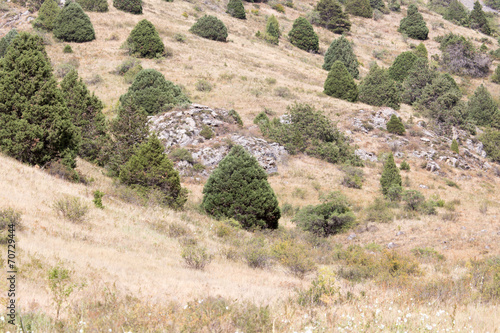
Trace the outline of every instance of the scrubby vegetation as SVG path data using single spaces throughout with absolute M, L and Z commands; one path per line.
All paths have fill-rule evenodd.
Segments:
M 386 106 L 391 107 L 397 110 L 400 108 L 400 100 L 401 102 L 400 92 L 396 85 L 395 81 L 390 76 L 389 71 L 380 67 L 376 64 L 373 64 L 368 74 L 359 85 L 359 101 L 376 106 Z
M 101 12 L 107 12 L 108 10 L 108 4 L 106 0 L 78 0 L 75 2 L 78 2 L 84 10 L 88 11 Z
M 15 29 L 11 29 L 7 34 L 0 39 L 0 58 L 4 57 L 5 53 L 6 54 L 8 46 L 9 46 L 12 41 L 18 34 L 17 30 Z
M 142 14 L 142 0 L 113 0 L 113 6 L 118 9 L 123 11 L 126 12 L 134 14 Z
M 57 16 L 55 20 L 53 29 L 54 35 L 57 38 L 67 42 L 75 42 L 79 43 L 91 41 L 95 39 L 95 32 L 89 17 L 84 12 L 80 5 L 77 3 L 69 1 L 65 5 L 62 10 Z
M 368 18 L 372 18 L 373 16 L 373 11 L 369 0 L 347 0 L 345 6 L 345 11 L 348 13 L 352 15 L 357 16 Z
M 190 33 L 191 32 L 201 37 L 212 40 L 225 42 L 228 35 L 227 29 L 223 22 L 216 17 L 215 16 L 205 15 L 198 20 L 190 29 Z
M 40 8 L 38 14 L 37 19 L 33 21 L 33 26 L 38 29 L 43 29 L 48 31 L 52 31 L 54 29 L 55 25 L 56 18 L 61 11 L 56 1 L 54 0 L 45 0 Z
M 228 3 L 226 12 L 230 14 L 232 16 L 239 19 L 246 19 L 246 16 L 244 7 L 241 0 L 230 0 Z
M 341 34 L 346 31 L 350 31 L 351 23 L 347 15 L 343 12 L 340 4 L 335 0 L 320 0 L 316 6 L 315 10 L 319 13 L 319 20 L 318 24 L 331 31 L 334 33 Z

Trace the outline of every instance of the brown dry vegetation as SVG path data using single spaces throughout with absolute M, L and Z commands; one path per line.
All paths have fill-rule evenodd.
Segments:
M 356 239 L 346 239 L 350 232 L 330 237 L 315 248 L 302 234 L 296 237 L 297 242 L 307 245 L 318 264 L 336 270 L 347 263 L 333 259 L 340 246 L 358 245 L 367 248 L 368 255 L 381 260 L 384 247 L 393 242 L 402 262 L 417 260 L 422 268 L 419 276 L 404 275 L 395 279 L 385 276 L 382 267 L 380 277 L 354 282 L 336 276 L 335 297 L 323 299 L 325 305 L 299 306 L 297 300 L 298 290 L 308 290 L 317 273 L 301 279 L 289 274 L 283 265 L 275 264 L 264 269 L 251 269 L 242 259 L 228 260 L 224 248 L 238 252 L 254 234 L 230 229 L 228 237 L 218 237 L 217 232 L 220 223 L 198 212 L 202 196 L 203 182 L 183 182 L 190 192 L 185 211 L 177 212 L 151 205 L 136 204 L 137 199 L 103 175 L 104 171 L 79 159 L 78 170 L 90 181 L 87 185 L 70 183 L 0 155 L 0 209 L 11 207 L 21 212 L 24 229 L 18 232 L 18 303 L 23 311 L 33 317 L 39 332 L 64 331 L 172 331 L 234 331 L 240 328 L 231 318 L 256 311 L 251 304 L 256 304 L 269 313 L 270 318 L 260 331 L 365 331 L 369 332 L 402 331 L 457 331 L 492 332 L 500 326 L 499 302 L 485 299 L 468 278 L 472 259 L 480 261 L 500 254 L 500 203 L 499 180 L 491 172 L 465 171 L 443 166 L 444 171 L 460 188 L 447 186 L 445 180 L 420 168 L 421 160 L 409 160 L 411 171 L 407 173 L 411 188 L 421 191 L 427 198 L 438 197 L 446 202 L 459 201 L 453 208 L 437 208 L 438 215 L 408 217 L 400 207 L 390 223 L 372 223 L 378 230 L 362 232 L 355 226 Z M 91 87 L 106 105 L 105 114 L 112 119 L 119 97 L 128 87 L 123 78 L 110 73 L 128 57 L 120 48 L 137 22 L 145 17 L 155 25 L 166 46 L 173 50 L 173 56 L 159 60 L 142 59 L 142 67 L 158 69 L 169 80 L 186 87 L 192 101 L 211 106 L 238 110 L 246 126 L 266 107 L 281 115 L 293 101 L 311 104 L 322 110 L 343 129 L 348 129 L 351 116 L 360 109 L 373 110 L 370 106 L 330 98 L 322 93 L 327 72 L 321 69 L 324 57 L 299 50 L 282 38 L 279 46 L 272 46 L 254 37 L 256 31 L 265 29 L 266 15 L 276 15 L 285 34 L 290 30 L 294 19 L 312 9 L 316 1 L 296 1 L 294 10 L 285 6 L 286 14 L 276 13 L 269 5 L 244 3 L 248 20 L 241 21 L 224 14 L 226 2 L 145 0 L 144 15 L 137 16 L 118 11 L 110 4 L 110 13 L 89 13 L 98 37 L 92 43 L 71 44 L 74 54 L 63 54 L 64 43 L 53 42 L 46 47 L 54 68 L 71 59 L 78 59 L 79 73 L 85 80 L 99 74 L 104 81 Z M 362 191 L 341 186 L 343 174 L 337 166 L 299 154 L 279 164 L 279 173 L 269 179 L 281 205 L 287 203 L 295 207 L 319 203 L 319 194 L 339 189 L 350 199 L 361 226 L 365 225 L 366 209 L 380 193 L 381 163 L 370 163 L 364 168 L 365 180 Z M 392 13 L 377 21 L 354 17 L 350 37 L 361 65 L 361 78 L 367 73 L 374 51 L 387 50 L 386 57 L 376 61 L 387 68 L 399 53 L 410 49 L 411 38 L 405 42 L 397 30 L 402 14 Z M 55 310 L 47 284 L 47 271 L 58 263 L 72 270 L 72 280 L 80 285 L 70 297 L 62 315 L 63 324 L 54 324 Z M 215 257 L 203 271 L 190 269 L 182 260 L 179 240 L 168 233 L 167 225 L 179 224 Z M 219 43 L 203 39 L 187 31 L 203 13 L 218 15 L 228 27 L 229 43 Z M 429 40 L 424 41 L 430 55 L 439 54 L 438 45 L 432 38 L 452 31 L 477 40 L 485 36 L 442 20 L 440 16 L 421 8 L 430 30 Z M 53 207 L 54 202 L 66 196 L 78 197 L 91 208 L 82 223 L 76 224 L 61 217 Z M 356 144 L 369 151 L 389 152 L 389 146 L 356 132 L 353 137 Z M 499 95 L 500 87 L 488 81 L 457 78 L 469 94 L 482 82 L 495 97 Z M 446 257 L 445 261 L 416 257 L 410 251 L 415 248 L 432 248 Z M 324 29 L 314 27 L 319 36 L 321 52 L 325 52 L 335 35 Z M 282 217 L 282 233 L 294 238 L 295 226 L 289 217 Z M 104 191 L 104 210 L 93 207 L 92 200 L 94 190 Z M 205 79 L 215 87 L 209 92 L 198 92 L 194 86 L 199 79 Z M 276 87 L 287 87 L 293 96 L 280 98 L 275 92 Z M 7 289 L 4 261 L 0 276 L 0 290 Z M 228 310 L 216 311 L 218 297 L 223 297 Z M 407 120 L 414 111 L 404 104 L 400 113 Z M 279 242 L 281 236 L 264 234 L 269 243 Z M 180 33 L 186 36 L 186 43 L 175 42 L 174 35 Z M 7 302 L 6 293 L 1 293 L 0 301 Z M 18 30 L 31 30 L 31 26 L 23 25 Z M 454 281 L 469 292 L 452 286 Z M 425 288 L 434 282 L 437 288 Z M 0 321 L 0 329 L 9 329 Z M 258 8 L 258 15 L 249 12 Z M 479 211 L 486 204 L 487 212 Z

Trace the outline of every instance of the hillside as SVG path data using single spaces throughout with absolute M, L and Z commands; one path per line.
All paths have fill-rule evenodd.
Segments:
M 271 162 L 268 179 L 282 210 L 279 230 L 250 232 L 240 229 L 231 221 L 213 219 L 200 209 L 206 179 L 215 165 L 205 166 L 200 173 L 184 172 L 180 182 L 190 191 L 184 209 L 177 211 L 160 206 L 152 197 L 148 202 L 106 174 L 106 170 L 79 158 L 76 169 L 85 181 L 73 183 L 2 154 L 0 158 L 0 213 L 12 208 L 21 214 L 21 229 L 17 231 L 17 289 L 18 319 L 22 318 L 24 330 L 36 332 L 338 332 L 494 332 L 500 325 L 500 166 L 489 159 L 477 137 L 459 129 L 455 134 L 460 142 L 460 154 L 451 153 L 452 136 L 437 133 L 424 113 L 404 103 L 399 111 L 336 99 L 323 93 L 323 84 L 329 72 L 322 69 L 324 54 L 337 35 L 321 27 L 313 26 L 319 37 L 320 53 L 309 53 L 296 48 L 283 36 L 276 47 L 254 36 L 258 30 L 265 31 L 267 16 L 275 14 L 285 36 L 296 18 L 310 12 L 318 1 L 296 1 L 281 14 L 266 3 L 244 3 L 247 19 L 242 21 L 225 14 L 227 1 L 180 1 L 144 0 L 142 16 L 119 11 L 108 1 L 109 13 L 88 12 L 96 34 L 96 40 L 82 44 L 56 41 L 50 33 L 41 33 L 58 81 L 70 63 L 104 104 L 104 114 L 109 122 L 117 116 L 121 97 L 131 86 L 115 70 L 130 57 L 121 47 L 136 24 L 143 19 L 151 20 L 168 50 L 165 58 L 140 60 L 142 67 L 159 70 L 167 79 L 179 85 L 194 105 L 176 109 L 163 116 L 169 123 L 164 133 L 177 128 L 192 109 L 216 111 L 235 109 L 244 122 L 242 128 L 232 124 L 212 127 L 216 136 L 197 145 L 193 136 L 186 147 L 193 152 L 207 148 L 209 153 L 238 138 L 266 139 L 252 120 L 264 110 L 271 118 L 283 116 L 293 104 L 309 104 L 320 110 L 343 132 L 364 162 L 361 190 L 342 185 L 350 166 L 334 164 L 303 154 L 283 154 Z M 376 20 L 350 16 L 352 27 L 347 35 L 358 58 L 360 78 L 367 76 L 372 61 L 387 69 L 401 52 L 412 50 L 418 42 L 396 32 L 407 8 L 404 4 L 402 12 L 391 12 Z M 357 223 L 348 230 L 325 238 L 302 231 L 292 219 L 299 208 L 320 203 L 323 195 L 340 190 L 348 199 Z M 398 165 L 407 160 L 411 170 L 401 172 L 404 189 L 419 191 L 433 205 L 434 215 L 406 210 L 403 202 L 384 203 L 379 185 L 385 159 L 392 152 Z M 451 32 L 465 36 L 478 49 L 483 43 L 490 50 L 497 50 L 497 39 L 451 23 L 420 3 L 419 8 L 430 30 L 428 39 L 423 42 L 431 58 L 442 53 L 435 38 Z M 0 0 L 0 37 L 13 28 L 34 33 L 29 17 L 37 17 L 20 5 Z M 227 43 L 208 41 L 189 32 L 189 28 L 204 14 L 219 16 L 229 31 Z M 489 79 L 454 76 L 466 102 L 482 83 L 498 103 L 500 86 Z M 68 270 L 69 295 L 61 298 L 59 319 L 55 290 L 50 288 L 49 272 L 55 267 Z M 191 269 L 181 255 L 193 242 L 205 248 L 212 259 L 204 269 Z M 71 222 L 54 207 L 66 199 L 89 207 L 81 221 Z M 400 136 L 386 132 L 386 123 L 394 112 L 406 123 L 406 135 Z M 2 257 L 0 290 L 8 290 L 6 258 Z M 104 192 L 103 209 L 97 208 L 92 201 L 96 190 Z M 2 312 L 0 331 L 17 330 L 2 319 L 9 318 Z M 212 89 L 196 89 L 200 80 L 207 81 Z M 310 264 L 312 268 L 302 276 L 296 270 Z M 74 53 L 63 53 L 64 45 L 70 45 Z M 9 299 L 4 292 L 0 297 L 5 306 Z M 196 118 L 196 134 L 201 125 Z M 493 72 L 498 60 L 489 67 Z

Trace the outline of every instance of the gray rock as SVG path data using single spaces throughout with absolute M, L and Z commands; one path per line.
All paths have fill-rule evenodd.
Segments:
M 390 249 L 396 248 L 398 245 L 393 242 L 391 242 L 387 244 L 387 248 Z
M 356 234 L 353 233 L 351 234 L 347 237 L 347 240 L 352 240 L 356 238 L 357 237 Z
M 437 163 L 433 161 L 428 161 L 426 166 L 426 170 L 432 172 L 439 171 L 441 169 Z
M 355 155 L 357 156 L 362 160 L 366 161 L 367 160 L 373 162 L 377 162 L 378 160 L 377 156 L 372 152 L 369 153 L 362 149 L 359 149 L 355 150 Z
M 403 231 L 398 231 L 396 234 L 396 236 L 400 236 L 405 235 L 405 232 Z
M 428 186 L 421 184 L 418 186 L 423 189 L 428 189 Z

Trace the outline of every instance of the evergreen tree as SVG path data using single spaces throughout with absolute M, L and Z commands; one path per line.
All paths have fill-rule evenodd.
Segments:
M 78 0 L 75 2 L 78 2 L 83 9 L 87 11 L 100 12 L 107 12 L 108 10 L 108 4 L 107 0 Z
M 459 154 L 459 148 L 458 143 L 454 138 L 452 141 L 451 147 L 451 151 L 457 153 L 455 154 Z
M 484 11 L 482 10 L 482 6 L 479 1 L 475 1 L 473 9 L 470 14 L 469 19 L 470 23 L 470 27 L 473 29 L 478 30 L 487 35 L 491 35 L 491 30 L 488 24 Z
M 342 36 L 332 42 L 325 54 L 323 68 L 324 69 L 329 71 L 334 62 L 341 61 L 347 69 L 353 78 L 359 79 L 358 61 L 351 44 L 344 36 Z
M 498 163 L 500 162 L 500 131 L 487 128 L 483 134 L 479 138 L 484 145 L 484 149 L 490 159 Z
M 294 22 L 291 30 L 288 35 L 292 44 L 301 49 L 307 51 L 317 52 L 319 49 L 319 39 L 312 26 L 305 18 L 299 16 Z
M 400 118 L 393 114 L 387 124 L 386 123 L 387 131 L 390 133 L 401 135 L 405 134 L 405 128 Z
M 281 33 L 278 21 L 274 15 L 272 15 L 268 17 L 266 25 L 266 30 L 267 40 L 268 40 L 273 44 L 274 44 L 278 45 L 279 41 L 279 37 L 281 36 Z
M 373 11 L 371 6 L 369 0 L 347 0 L 345 7 L 345 11 L 350 14 L 356 16 L 368 18 L 372 18 L 373 16 Z
M 163 55 L 165 50 L 165 47 L 160 37 L 153 24 L 147 20 L 144 19 L 137 23 L 137 24 L 131 32 L 127 40 L 128 45 L 130 54 L 135 55 L 135 54 L 143 58 L 154 58 Z
M 138 146 L 137 150 L 120 170 L 119 178 L 122 183 L 129 185 L 143 193 L 148 193 L 151 191 L 158 191 L 162 193 L 161 203 L 167 205 L 172 208 L 179 209 L 183 206 L 187 199 L 187 192 L 181 188 L 179 173 L 174 168 L 172 162 L 165 153 L 165 149 L 163 145 L 156 135 L 151 135 L 147 141 Z
M 378 10 L 383 13 L 387 13 L 388 12 L 384 2 L 383 0 L 369 0 L 370 2 L 370 6 L 371 6 L 373 10 Z
M 392 152 L 388 157 L 384 165 L 383 171 L 380 179 L 380 183 L 382 188 L 383 195 L 387 195 L 390 188 L 393 187 L 402 186 L 402 181 L 399 170 L 396 165 L 394 159 Z
M 401 6 L 399 0 L 389 0 L 388 5 L 389 9 L 394 12 L 400 12 L 401 10 Z
M 416 101 L 421 95 L 423 90 L 427 85 L 431 83 L 436 76 L 435 72 L 429 68 L 428 59 L 420 58 L 415 61 L 413 66 L 408 72 L 407 76 L 403 82 L 402 95 L 402 102 L 406 104 L 413 105 Z
M 95 31 L 88 15 L 83 10 L 80 5 L 74 2 L 66 2 L 64 7 L 55 20 L 54 29 L 54 37 L 67 42 L 77 42 L 79 43 L 91 41 L 95 39 Z
M 142 0 L 113 0 L 113 6 L 118 9 L 123 11 L 126 12 L 134 14 L 142 14 Z
M 122 100 L 118 110 L 118 115 L 110 124 L 110 129 L 113 139 L 105 148 L 106 158 L 106 166 L 111 176 L 118 176 L 120 168 L 128 161 L 133 154 L 136 147 L 146 140 L 149 132 L 147 114 L 142 107 L 140 107 L 132 95 L 126 99 Z
M 338 98 L 352 102 L 356 102 L 358 95 L 358 90 L 356 85 L 352 77 L 342 62 L 337 60 L 331 67 L 327 78 L 324 84 L 324 93 L 328 95 L 333 97 Z
M 398 30 L 399 32 L 407 34 L 411 38 L 421 40 L 426 40 L 428 37 L 429 30 L 427 27 L 422 15 L 418 12 L 418 8 L 412 4 L 408 8 L 407 13 L 407 17 L 403 18 L 400 22 L 400 26 Z
M 500 124 L 496 124 L 500 116 L 500 112 L 497 105 L 488 91 L 485 86 L 481 84 L 476 90 L 473 95 L 469 100 L 467 104 L 467 113 L 469 117 L 475 121 L 477 125 L 484 126 L 499 126 Z
M 62 11 L 55 0 L 45 0 L 39 10 L 37 19 L 33 21 L 33 25 L 35 28 L 42 29 L 49 31 L 51 31 L 54 29 L 56 17 Z
M 416 47 L 414 52 L 416 56 L 422 58 L 427 59 L 428 57 L 428 52 L 424 44 L 422 42 Z
M 150 115 L 167 111 L 176 106 L 190 103 L 189 99 L 183 94 L 179 86 L 175 85 L 170 81 L 166 80 L 163 74 L 153 69 L 144 69 L 139 72 L 135 78 L 127 93 L 121 96 L 120 100 L 122 103 L 130 97 L 134 95 L 134 101 Z
M 11 29 L 0 41 L 0 58 L 1 58 L 6 54 L 8 46 L 9 46 L 12 41 L 18 34 L 18 33 L 16 29 Z
M 469 13 L 465 6 L 461 2 L 457 0 L 451 0 L 449 5 L 443 15 L 443 18 L 454 23 L 458 25 L 465 26 L 469 26 L 470 22 L 469 21 Z
M 398 55 L 389 69 L 389 73 L 390 77 L 396 81 L 403 82 L 407 75 L 409 71 L 413 66 L 413 65 L 417 59 L 417 57 L 413 52 L 407 51 Z
M 0 59 L 0 149 L 5 153 L 25 163 L 42 165 L 55 160 L 61 160 L 66 166 L 74 168 L 76 164 L 75 160 L 80 139 L 78 129 L 71 123 L 71 119 L 56 81 L 53 76 L 49 58 L 46 53 L 40 37 L 23 32 L 13 39 L 4 57 Z
M 320 0 L 316 6 L 316 10 L 319 14 L 320 25 L 333 32 L 334 33 L 341 34 L 346 31 L 350 31 L 351 23 L 347 15 L 342 11 L 342 7 L 340 5 L 336 0 Z
M 267 179 L 267 175 L 256 159 L 252 156 L 241 146 L 234 146 L 228 154 L 219 164 L 207 181 L 203 190 L 204 197 L 202 203 L 203 209 L 209 214 L 216 217 L 235 218 L 245 229 L 262 228 L 276 229 L 281 214 L 276 196 Z
M 78 74 L 74 69 L 66 75 L 61 83 L 61 90 L 72 119 L 72 123 L 81 130 L 81 143 L 79 151 L 79 155 L 83 158 L 92 162 L 102 162 L 103 154 L 102 150 L 107 144 L 108 140 L 105 115 L 102 112 L 103 106 L 102 102 L 92 93 L 91 95 L 84 82 L 78 78 Z
M 189 31 L 201 37 L 212 40 L 225 42 L 228 35 L 227 29 L 223 22 L 214 16 L 205 15 L 198 20 L 190 29 Z
M 497 66 L 494 73 L 491 78 L 492 82 L 499 84 L 500 84 L 500 65 L 497 65 Z M 1 45 L 0 47 L 0 57 L 1 55 Z
M 394 80 L 389 75 L 387 70 L 379 67 L 376 64 L 371 67 L 368 75 L 363 80 L 359 86 L 359 101 L 374 106 L 387 106 L 397 110 L 400 106 L 400 93 Z
M 428 111 L 430 117 L 438 121 L 438 122 L 447 123 L 456 122 L 456 119 L 451 118 L 455 115 L 450 112 L 458 103 L 462 95 L 456 83 L 451 76 L 447 74 L 443 74 L 433 79 L 432 83 L 427 85 L 422 91 L 420 98 L 416 101 L 417 107 Z
M 246 19 L 246 15 L 245 10 L 243 4 L 241 0 L 229 0 L 226 13 L 228 13 L 233 17 L 240 19 Z

